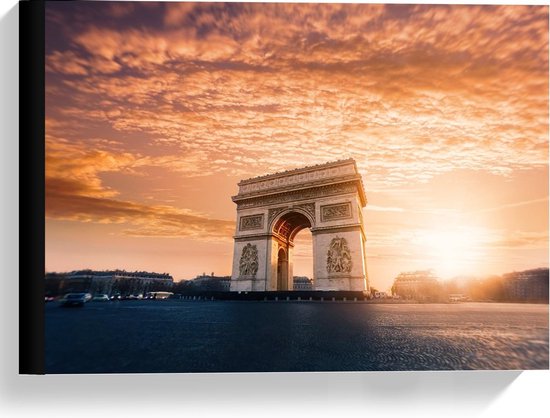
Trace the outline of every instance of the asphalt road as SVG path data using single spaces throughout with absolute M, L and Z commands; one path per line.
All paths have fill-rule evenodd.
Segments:
M 56 302 L 46 303 L 46 373 L 128 373 L 318 371 L 508 369 L 548 369 L 548 305 L 471 303 L 451 304 L 376 304 L 363 303 L 192 301 L 149 301 L 88 302 L 83 308 L 60 308 Z

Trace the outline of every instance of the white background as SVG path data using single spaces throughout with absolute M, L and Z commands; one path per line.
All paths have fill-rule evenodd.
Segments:
M 18 204 L 18 191 L 19 152 L 25 153 L 26 145 L 18 141 L 18 28 L 19 8 L 15 0 L 2 0 L 0 5 L 0 277 L 2 288 L 0 298 L 0 416 L 115 416 L 250 416 L 338 416 L 352 414 L 370 415 L 439 417 L 454 416 L 550 416 L 550 371 L 512 372 L 508 371 L 494 372 L 475 371 L 465 372 L 313 373 L 150 375 L 22 376 L 18 375 Z M 20 116 L 25 124 L 25 113 Z M 20 193 L 32 193 L 31 189 Z

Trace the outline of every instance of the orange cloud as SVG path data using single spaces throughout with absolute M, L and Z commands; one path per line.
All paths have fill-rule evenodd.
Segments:
M 87 144 L 80 142 L 72 142 L 54 137 L 47 132 L 46 151 L 46 176 L 45 180 L 46 202 L 46 218 L 50 219 L 105 223 L 129 224 L 125 234 L 136 236 L 154 236 L 191 237 L 203 240 L 214 239 L 230 239 L 235 229 L 234 222 L 208 218 L 208 216 L 185 209 L 163 205 L 148 205 L 127 200 L 117 199 L 119 191 L 104 185 L 100 175 L 110 172 L 124 172 L 137 176 L 140 167 L 159 165 L 170 167 L 171 163 L 162 157 L 158 160 L 124 152 L 114 152 L 107 149 L 113 146 L 109 141 L 99 140 L 89 140 Z M 54 120 L 49 119 L 46 125 L 48 131 L 60 124 Z
M 106 122 L 119 132 L 140 132 L 156 143 L 172 143 L 184 151 L 192 161 L 226 161 L 212 166 L 207 172 L 240 172 L 238 156 L 245 156 L 258 162 L 256 175 L 268 168 L 278 170 L 303 164 L 302 151 L 318 163 L 332 159 L 335 152 L 356 158 L 360 168 L 377 184 L 395 185 L 408 180 L 425 181 L 438 174 L 461 167 L 507 174 L 517 167 L 546 164 L 548 145 L 548 48 L 547 7 L 357 5 L 255 4 L 181 4 L 166 4 L 164 19 L 166 27 L 116 28 L 90 25 L 76 34 L 73 41 L 81 48 L 81 53 L 54 51 L 49 55 L 50 70 L 83 75 L 63 82 L 75 105 L 61 110 L 77 118 Z M 284 149 L 288 157 L 284 162 L 271 149 Z M 113 64 L 100 71 L 99 61 Z M 109 72 L 120 70 L 130 73 L 114 76 Z M 93 104 L 99 100 L 106 104 L 99 110 Z
M 172 26 L 179 25 L 183 24 L 185 19 L 192 11 L 198 4 L 187 2 L 178 2 L 180 3 L 168 4 L 166 5 L 167 7 L 166 13 L 164 17 L 164 23 L 168 26 Z
M 87 186 L 70 179 L 48 178 L 46 182 L 46 218 L 51 219 L 87 222 L 127 224 L 128 228 L 124 233 L 131 236 L 184 237 L 202 240 L 231 240 L 235 227 L 235 222 L 209 218 L 191 213 L 187 211 L 169 206 L 157 205 L 145 205 L 134 202 L 87 195 Z
M 521 172 L 548 167 L 548 6 L 491 6 L 427 5 L 180 3 L 135 5 L 132 8 L 97 6 L 98 14 L 80 12 L 74 4 L 48 4 L 47 71 L 47 213 L 50 218 L 127 224 L 126 234 L 144 236 L 182 236 L 231 237 L 232 231 L 232 207 L 214 218 L 185 208 L 188 203 L 171 196 L 174 206 L 144 203 L 143 193 L 127 185 L 162 169 L 161 180 L 167 188 L 202 177 L 202 187 L 216 189 L 220 183 L 291 168 L 348 157 L 354 157 L 370 191 L 377 192 L 368 216 L 368 249 L 379 258 L 417 260 L 422 256 L 412 250 L 415 229 L 467 209 L 447 206 L 425 195 L 435 179 L 464 170 L 500 178 L 499 191 Z M 532 250 L 547 247 L 547 237 L 537 234 L 535 225 L 516 227 L 513 219 L 504 231 L 495 226 L 485 242 L 487 248 Z M 507 204 L 544 198 L 548 191 L 540 185 L 521 188 L 537 187 L 537 194 L 515 198 L 515 192 L 487 202 L 488 211 L 468 206 L 468 215 L 499 217 Z M 420 198 L 430 202 L 413 210 Z M 539 228 L 547 217 L 539 216 Z M 527 203 L 517 210 L 530 210 Z

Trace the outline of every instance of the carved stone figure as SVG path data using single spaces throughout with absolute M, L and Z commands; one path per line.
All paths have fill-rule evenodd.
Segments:
M 246 276 L 253 277 L 256 275 L 258 268 L 258 255 L 257 246 L 252 244 L 248 243 L 243 249 L 239 264 L 239 271 L 241 277 Z
M 348 246 L 346 239 L 337 237 L 332 239 L 329 248 L 327 255 L 327 273 L 347 273 L 351 272 L 352 264 L 351 253 Z

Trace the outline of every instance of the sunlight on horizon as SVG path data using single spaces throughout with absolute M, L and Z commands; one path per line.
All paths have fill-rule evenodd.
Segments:
M 442 279 L 448 279 L 462 275 L 475 275 L 479 271 L 485 252 L 482 248 L 482 244 L 487 241 L 487 234 L 485 230 L 481 228 L 468 227 L 462 226 L 439 226 L 431 230 L 423 231 L 417 234 L 415 242 L 419 250 L 425 254 L 428 267 L 434 270 L 437 275 Z

